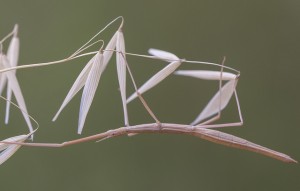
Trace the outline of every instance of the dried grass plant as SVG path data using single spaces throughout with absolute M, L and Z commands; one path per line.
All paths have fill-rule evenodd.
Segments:
M 88 141 L 100 141 L 106 139 L 124 135 L 131 136 L 146 133 L 160 133 L 189 135 L 227 146 L 254 152 L 285 162 L 289 162 L 296 163 L 297 161 L 282 153 L 267 148 L 227 133 L 211 129 L 232 126 L 242 126 L 243 120 L 236 88 L 240 75 L 239 71 L 224 65 L 225 57 L 221 64 L 197 61 L 191 61 L 178 58 L 175 54 L 157 49 L 149 49 L 150 55 L 145 55 L 130 53 L 125 51 L 125 43 L 123 31 L 124 21 L 123 17 L 118 17 L 108 24 L 86 43 L 67 58 L 60 60 L 51 62 L 17 66 L 18 62 L 19 49 L 18 28 L 16 24 L 15 29 L 0 41 L 0 94 L 3 90 L 6 83 L 7 85 L 7 98 L 4 98 L 7 102 L 5 123 L 8 123 L 9 117 L 10 104 L 14 105 L 20 109 L 28 126 L 29 130 L 29 134 L 11 137 L 0 142 L 0 165 L 8 159 L 22 146 L 49 147 L 62 147 L 82 143 Z M 60 143 L 36 143 L 26 142 L 31 136 L 31 139 L 38 128 L 38 123 L 28 114 L 25 102 L 18 82 L 15 74 L 17 69 L 39 67 L 67 62 L 80 57 L 94 55 L 80 73 L 72 86 L 53 119 L 55 121 L 67 105 L 78 92 L 83 89 L 80 106 L 78 124 L 78 133 L 81 134 L 98 85 L 102 74 L 105 70 L 110 60 L 115 53 L 116 57 L 117 73 L 119 84 L 124 116 L 124 127 L 114 129 L 98 134 L 83 138 Z M 142 95 L 160 83 L 171 74 L 198 78 L 204 80 L 214 80 L 219 82 L 219 89 L 195 120 L 190 124 L 182 124 L 162 123 L 153 112 Z M 167 65 L 138 88 L 125 56 L 135 56 L 142 57 L 146 59 L 159 59 L 167 62 Z M 137 97 L 154 121 L 154 123 L 146 124 L 130 125 L 128 116 L 127 105 Z M 236 101 L 237 111 L 240 120 L 236 122 L 219 124 L 215 123 L 221 116 L 221 112 L 227 105 L 233 96 Z M 104 40 L 95 40 L 101 33 L 118 20 L 122 20 L 118 29 L 104 48 Z M 207 70 L 176 70 L 184 63 L 204 64 L 219 67 L 219 71 Z M 126 74 L 128 74 L 135 90 L 133 94 L 127 98 L 126 85 Z M 99 51 L 83 53 L 89 48 L 101 42 Z M 6 55 L 3 50 L 3 42 L 10 38 L 12 37 Z M 17 105 L 11 102 L 12 93 L 16 97 Z M 34 121 L 37 125 L 34 131 L 30 119 Z

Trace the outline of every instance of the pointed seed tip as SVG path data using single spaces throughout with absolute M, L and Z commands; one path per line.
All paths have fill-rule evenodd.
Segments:
M 55 122 L 57 118 L 55 115 L 52 120 L 52 122 Z
M 14 37 L 17 37 L 18 33 L 18 24 L 15 24 L 14 27 L 13 31 L 14 35 Z

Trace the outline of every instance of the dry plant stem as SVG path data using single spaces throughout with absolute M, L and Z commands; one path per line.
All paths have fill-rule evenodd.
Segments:
M 13 102 L 0 95 L 0 98 L 6 101 L 6 102 L 10 102 L 10 104 L 11 104 L 15 107 L 19 109 L 19 110 L 27 115 L 36 125 L 36 129 L 33 131 L 36 131 L 39 127 L 39 123 L 30 115 L 16 104 Z
M 225 56 L 221 64 L 211 63 L 210 62 L 192 61 L 180 59 L 176 56 L 177 60 L 171 60 L 163 59 L 168 62 L 175 61 L 189 63 L 212 65 L 220 67 L 220 77 L 217 76 L 216 80 L 219 80 L 219 106 L 214 114 L 214 116 L 195 126 L 179 124 L 161 123 L 152 111 L 142 96 L 139 92 L 129 66 L 125 57 L 125 55 L 137 56 L 146 58 L 163 60 L 160 57 L 129 53 L 125 53 L 125 47 L 123 51 L 109 50 L 102 50 L 105 51 L 113 51 L 119 53 L 123 57 L 132 82 L 137 95 L 150 116 L 154 119 L 156 123 L 144 124 L 130 126 L 125 122 L 126 126 L 111 130 L 95 135 L 90 136 L 61 143 L 28 143 L 20 142 L 0 141 L 0 143 L 38 147 L 63 147 L 90 141 L 100 140 L 100 141 L 111 138 L 124 135 L 129 135 L 153 133 L 164 134 L 181 134 L 190 135 L 216 143 L 230 147 L 251 151 L 285 162 L 294 163 L 298 162 L 287 155 L 256 144 L 235 136 L 215 130 L 209 129 L 207 128 L 216 128 L 234 126 L 241 126 L 243 122 L 238 96 L 236 91 L 236 87 L 240 73 L 239 71 L 230 67 L 224 66 Z M 236 78 L 232 84 L 235 83 L 232 92 L 234 92 L 237 105 L 240 122 L 221 124 L 210 124 L 221 117 L 222 105 L 222 90 L 223 72 L 224 68 L 236 72 Z M 97 36 L 118 20 L 122 20 L 118 30 L 122 29 L 124 22 L 123 17 L 117 17 L 102 29 L 69 57 L 61 60 L 51 62 L 26 65 L 8 68 L 0 70 L 0 73 L 12 70 L 50 65 L 66 62 L 84 56 L 96 54 L 98 52 L 90 52 L 82 54 L 81 53 L 100 41 L 103 43 L 100 50 L 101 52 L 104 42 L 101 40 L 92 42 Z M 11 36 L 15 34 L 15 30 L 10 33 L 0 41 L 0 53 L 2 50 L 2 43 Z M 31 116 L 26 113 L 34 122 L 38 124 Z M 18 106 L 11 102 L 12 104 L 20 109 Z M 1 96 L 0 98 L 7 100 Z M 124 70 L 122 66 L 122 73 Z
M 0 40 L 0 44 L 2 44 L 2 43 L 16 33 L 15 32 L 14 30 L 11 32 L 2 39 Z
M 180 59 L 182 60 L 167 60 L 170 61 L 181 61 L 183 63 L 190 63 L 199 64 L 210 65 L 215 66 L 222 67 L 220 64 L 208 62 L 196 61 L 192 61 L 184 59 Z M 124 54 L 128 55 L 140 57 L 146 58 L 155 59 L 161 60 L 162 59 L 155 56 L 147 55 L 138 54 L 127 52 Z M 238 73 L 240 73 L 239 71 L 233 68 L 227 66 L 223 66 L 223 69 L 224 68 L 234 71 Z M 118 52 L 115 50 L 103 50 L 106 51 L 113 51 Z
M 73 54 L 73 57 L 70 57 L 63 59 L 55 61 L 40 63 L 24 65 L 13 67 L 7 68 L 0 70 L 0 73 L 9 71 L 14 70 L 29 68 L 40 67 L 44 66 L 53 65 L 66 62 L 69 61 L 82 57 L 90 55 L 94 55 L 98 53 L 98 51 L 85 53 L 78 55 L 78 54 L 94 45 L 97 43 L 101 42 L 102 43 L 101 47 L 103 47 L 104 43 L 104 41 L 102 40 L 98 40 L 96 41 L 82 49 L 80 50 L 82 51 L 77 52 L 77 54 Z M 2 44 L 0 42 L 0 53 L 2 49 Z
M 88 46 L 83 49 L 81 48 L 79 52 L 78 51 L 70 56 L 70 57 L 55 61 L 40 63 L 33 64 L 21 65 L 14 67 L 7 68 L 0 70 L 0 73 L 9 71 L 14 70 L 16 70 L 28 68 L 40 67 L 44 66 L 53 65 L 66 62 L 82 57 L 90 55 L 93 55 L 98 53 L 98 51 L 88 52 L 89 53 L 78 54 L 80 53 L 93 45 L 103 40 L 99 40 Z M 184 63 L 187 63 L 202 64 L 215 66 L 222 67 L 220 64 L 213 63 L 207 62 L 195 61 L 191 61 L 183 59 L 179 60 L 169 60 L 172 61 L 180 61 Z M 161 59 L 154 56 L 145 55 L 139 54 L 137 54 L 125 52 L 123 54 L 134 56 L 143 57 L 143 58 L 156 59 L 161 60 Z M 241 74 L 240 73 L 239 71 L 233 68 L 227 66 L 223 66 L 223 69 L 224 68 L 234 71 L 238 73 L 237 75 Z M 112 51 L 117 52 L 119 51 L 113 50 L 102 50 L 105 51 Z
M 111 25 L 117 21 L 117 20 L 121 19 L 121 23 L 119 27 L 120 30 L 123 26 L 124 22 L 124 18 L 121 16 L 119 16 L 109 23 L 103 28 L 95 35 L 91 38 L 83 45 L 68 58 L 73 57 L 83 51 L 83 49 L 87 49 L 85 47 L 94 39 L 105 30 Z
M 91 44 L 88 44 L 111 25 L 118 20 L 121 19 L 121 23 L 119 27 L 120 28 L 122 28 L 124 23 L 124 18 L 121 16 L 119 16 L 108 24 L 95 35 L 88 41 L 82 46 L 77 50 L 70 56 L 64 59 L 56 61 L 41 63 L 27 65 L 23 65 L 14 67 L 7 68 L 2 70 L 0 70 L 0 73 L 9 71 L 13 70 L 29 68 L 38 67 L 43 66 L 56 64 L 65 62 L 81 57 L 85 56 L 90 55 L 96 54 L 98 51 L 86 53 L 85 54 L 77 55 L 79 54 L 88 48 L 101 41 L 104 42 L 101 40 L 96 41 Z M 0 41 L 1 49 L 2 45 L 3 42 L 15 33 L 15 31 L 13 31 L 6 36 Z
M 26 65 L 22 65 L 14 67 L 7 68 L 0 70 L 0 73 L 6 72 L 8 71 L 21 69 L 30 68 L 40 67 L 45 66 L 57 64 L 62 63 L 76 59 L 82 57 L 90 55 L 93 55 L 97 53 L 99 51 L 94 51 L 96 52 L 92 52 L 81 54 L 76 56 L 63 59 L 55 61 L 42 63 L 32 64 Z
M 56 64 L 66 62 L 83 56 L 92 55 L 97 53 L 99 51 L 86 53 L 85 54 L 77 55 L 79 54 L 88 48 L 92 46 L 98 42 L 100 41 L 104 42 L 101 40 L 99 40 L 90 44 L 89 43 L 105 30 L 111 25 L 118 20 L 121 19 L 121 23 L 119 27 L 120 30 L 123 26 L 124 22 L 124 18 L 121 16 L 119 16 L 108 24 L 103 28 L 95 35 L 82 46 L 71 55 L 68 57 L 64 59 L 56 61 L 43 63 L 32 64 L 28 65 L 24 65 L 13 67 L 8 68 L 1 70 L 0 69 L 0 73 L 9 71 L 14 70 L 27 68 L 38 67 L 43 66 Z M 8 38 L 13 35 L 15 31 L 13 31 L 10 33 L 0 41 L 1 47 L 2 45 L 2 43 Z
M 291 163 L 297 163 L 297 161 L 288 156 L 284 154 L 253 143 L 246 140 L 229 134 L 214 130 L 198 127 L 187 125 L 178 124 L 162 123 L 160 124 L 154 123 L 150 124 L 144 124 L 132 126 L 124 127 L 107 131 L 103 133 L 83 138 L 61 143 L 60 144 L 52 143 L 30 143 L 8 142 L 0 142 L 0 143 L 11 144 L 15 144 L 27 146 L 44 147 L 63 147 L 76 144 L 95 140 L 111 138 L 124 135 L 131 134 L 153 133 L 168 134 L 183 134 L 195 136 L 212 142 L 230 147 L 246 150 L 258 153 L 281 161 Z

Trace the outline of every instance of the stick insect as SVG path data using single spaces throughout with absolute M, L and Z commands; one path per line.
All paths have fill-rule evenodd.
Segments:
M 16 151 L 12 149 L 14 152 L 6 149 L 13 147 L 10 145 L 16 146 L 49 147 L 63 147 L 90 141 L 101 141 L 106 139 L 124 135 L 134 135 L 146 133 L 175 134 L 182 134 L 189 135 L 227 146 L 254 152 L 285 162 L 293 163 L 297 163 L 297 161 L 282 153 L 269 149 L 233 135 L 212 129 L 217 128 L 231 126 L 239 126 L 243 124 L 243 120 L 237 93 L 236 86 L 240 75 L 239 71 L 224 65 L 225 60 L 220 64 L 196 61 L 190 61 L 179 58 L 175 55 L 169 52 L 153 49 L 148 50 L 152 56 L 129 53 L 125 51 L 125 45 L 122 30 L 124 20 L 122 17 L 118 17 L 109 24 L 69 57 L 61 60 L 45 63 L 33 64 L 7 68 L 0 71 L 0 73 L 18 69 L 42 66 L 56 64 L 72 60 L 84 56 L 91 55 L 95 55 L 85 67 L 73 85 L 61 107 L 62 109 L 84 85 L 84 87 L 81 105 L 78 133 L 81 133 L 86 116 L 93 99 L 100 77 L 112 55 L 115 52 L 117 56 L 117 65 L 119 82 L 124 113 L 125 126 L 94 135 L 61 143 L 30 143 L 25 141 L 34 131 L 26 135 L 11 138 L 0 142 L 0 151 L 2 147 L 6 154 L 0 153 L 0 160 L 5 161 Z M 172 74 L 196 77 L 202 79 L 219 81 L 219 90 L 192 124 L 181 124 L 163 123 L 156 117 L 141 94 L 149 90 Z M 154 59 L 159 59 L 171 63 L 152 77 L 143 85 L 138 89 L 125 55 L 137 56 Z M 129 125 L 127 110 L 127 104 L 138 97 L 143 105 L 155 122 L 154 123 L 135 125 Z M 98 52 L 81 53 L 100 41 L 91 43 L 92 40 L 114 22 L 119 19 L 123 20 L 118 30 L 105 48 L 101 47 Z M 240 121 L 235 123 L 212 124 L 221 117 L 221 112 L 227 105 L 233 94 L 237 104 Z M 213 65 L 220 67 L 220 71 L 191 71 L 175 70 L 183 63 L 192 63 Z M 135 91 L 126 101 L 126 69 L 129 75 L 135 90 Z M 223 72 L 224 68 L 228 69 L 238 74 Z M 228 82 L 223 86 L 222 84 L 226 79 Z M 55 120 L 61 109 L 54 118 Z

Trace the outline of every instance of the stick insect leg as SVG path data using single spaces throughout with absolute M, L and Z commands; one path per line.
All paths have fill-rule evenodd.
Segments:
M 226 59 L 225 55 L 224 57 L 221 64 L 220 78 L 219 81 L 219 92 L 220 96 L 219 103 L 218 111 L 217 115 L 201 123 L 196 125 L 197 126 L 202 126 L 208 124 L 209 124 L 220 119 L 221 118 L 221 114 L 222 108 L 221 110 L 222 94 L 222 90 L 221 92 L 223 75 L 224 64 L 226 60 Z
M 236 89 L 237 81 L 238 83 L 239 73 L 235 81 L 236 82 L 234 88 L 234 93 L 237 106 L 239 117 L 240 121 L 238 122 L 230 123 L 218 124 L 214 124 L 208 125 L 211 123 L 219 119 L 220 119 L 221 115 L 221 89 L 220 92 L 220 102 L 218 114 L 210 119 L 207 120 L 197 125 L 196 126 L 196 127 L 205 128 L 218 128 L 225 127 L 238 126 L 242 126 L 243 124 L 243 119 L 242 115 L 239 101 Z M 221 69 L 221 76 L 223 71 Z M 220 82 L 220 88 L 222 84 Z M 225 63 L 222 63 L 222 67 L 223 65 Z
M 240 124 L 243 125 L 243 118 L 241 110 L 239 101 L 238 96 L 236 89 L 235 88 L 234 92 L 237 106 L 240 120 Z
M 130 68 L 125 57 L 122 52 L 122 56 L 123 55 L 127 68 L 127 69 L 131 78 L 131 80 L 133 84 L 135 90 L 140 100 L 145 108 L 149 114 L 155 121 L 157 124 L 161 124 L 161 123 L 155 115 L 145 100 L 142 96 L 138 91 L 137 86 L 136 84 Z
M 236 103 L 237 105 L 239 117 L 240 121 L 238 122 L 231 123 L 217 124 L 212 124 L 210 125 L 206 123 L 207 124 L 200 124 L 195 127 L 206 128 L 216 128 L 227 127 L 238 126 L 242 126 L 243 124 L 243 119 L 242 115 L 239 101 L 236 89 L 234 91 Z
M 151 117 L 153 118 L 158 125 L 159 128 L 161 128 L 161 123 L 155 115 L 151 109 L 148 105 L 144 98 L 142 96 L 138 91 L 137 86 L 135 82 L 134 78 L 128 63 L 127 62 L 126 57 L 125 59 L 124 53 L 121 53 L 121 54 L 123 57 L 125 61 L 126 65 L 128 71 L 132 82 L 135 90 L 142 104 Z M 137 134 L 138 133 L 128 133 L 128 136 L 133 136 Z M 104 139 L 100 139 L 99 141 L 100 141 Z

